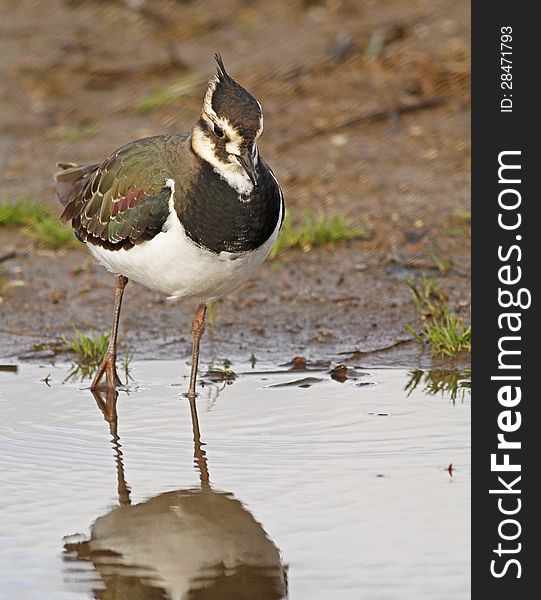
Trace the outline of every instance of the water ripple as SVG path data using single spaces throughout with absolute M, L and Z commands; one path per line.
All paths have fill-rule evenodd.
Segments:
M 378 385 L 358 387 L 355 381 L 334 382 L 326 372 L 308 374 L 324 381 L 307 387 L 283 385 L 303 375 L 275 372 L 241 375 L 232 385 L 203 387 L 195 409 L 182 394 L 186 385 L 178 386 L 178 363 L 135 363 L 133 375 L 141 386 L 119 395 L 112 414 L 104 414 L 89 391 L 73 384 L 60 385 L 67 368 L 51 366 L 53 385 L 44 386 L 40 367 L 23 365 L 17 375 L 0 373 L 0 468 L 3 476 L 1 522 L 0 595 L 7 598 L 76 599 L 118 588 L 130 597 L 155 598 L 157 593 L 180 599 L 192 589 L 222 590 L 220 598 L 236 598 L 226 584 L 257 598 L 283 598 L 287 580 L 291 598 L 371 600 L 413 597 L 423 600 L 467 597 L 469 585 L 469 399 L 454 403 L 446 396 L 429 396 L 422 389 L 407 390 L 407 372 L 377 369 L 363 374 L 363 381 Z M 446 468 L 451 462 L 456 467 L 451 478 Z

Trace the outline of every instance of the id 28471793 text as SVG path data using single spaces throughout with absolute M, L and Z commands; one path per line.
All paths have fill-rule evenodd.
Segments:
M 509 26 L 503 26 L 500 30 L 500 66 L 501 70 L 500 77 L 500 87 L 502 91 L 502 95 L 500 99 L 500 112 L 509 113 L 513 111 L 512 89 L 513 91 L 512 57 L 513 49 L 512 44 L 513 38 L 512 34 L 514 30 Z

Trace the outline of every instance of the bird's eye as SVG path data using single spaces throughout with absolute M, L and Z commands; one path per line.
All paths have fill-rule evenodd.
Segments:
M 216 124 L 214 124 L 213 130 L 215 135 L 219 138 L 223 138 L 224 136 L 224 131 Z

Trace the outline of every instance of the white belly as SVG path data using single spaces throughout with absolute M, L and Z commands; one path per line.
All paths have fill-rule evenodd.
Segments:
M 233 254 L 224 252 L 217 254 L 199 247 L 187 237 L 183 227 L 173 209 L 170 213 L 163 230 L 152 239 L 127 250 L 108 250 L 101 247 L 87 244 L 90 251 L 110 272 L 123 275 L 151 289 L 165 294 L 172 298 L 196 298 L 202 302 L 224 295 L 244 283 L 258 268 L 267 257 L 278 235 L 281 219 L 281 214 L 274 232 L 264 244 L 254 251 Z

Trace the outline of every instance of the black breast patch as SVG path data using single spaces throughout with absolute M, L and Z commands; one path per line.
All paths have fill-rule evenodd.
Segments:
M 190 188 L 184 190 L 185 196 L 179 218 L 189 238 L 200 246 L 216 253 L 225 252 L 238 253 L 256 249 L 267 241 L 277 226 L 282 202 L 279 187 L 266 164 L 260 158 L 258 166 L 259 183 L 252 191 L 247 202 L 246 195 L 239 199 L 239 194 L 218 175 L 208 163 L 203 162 L 200 173 Z

